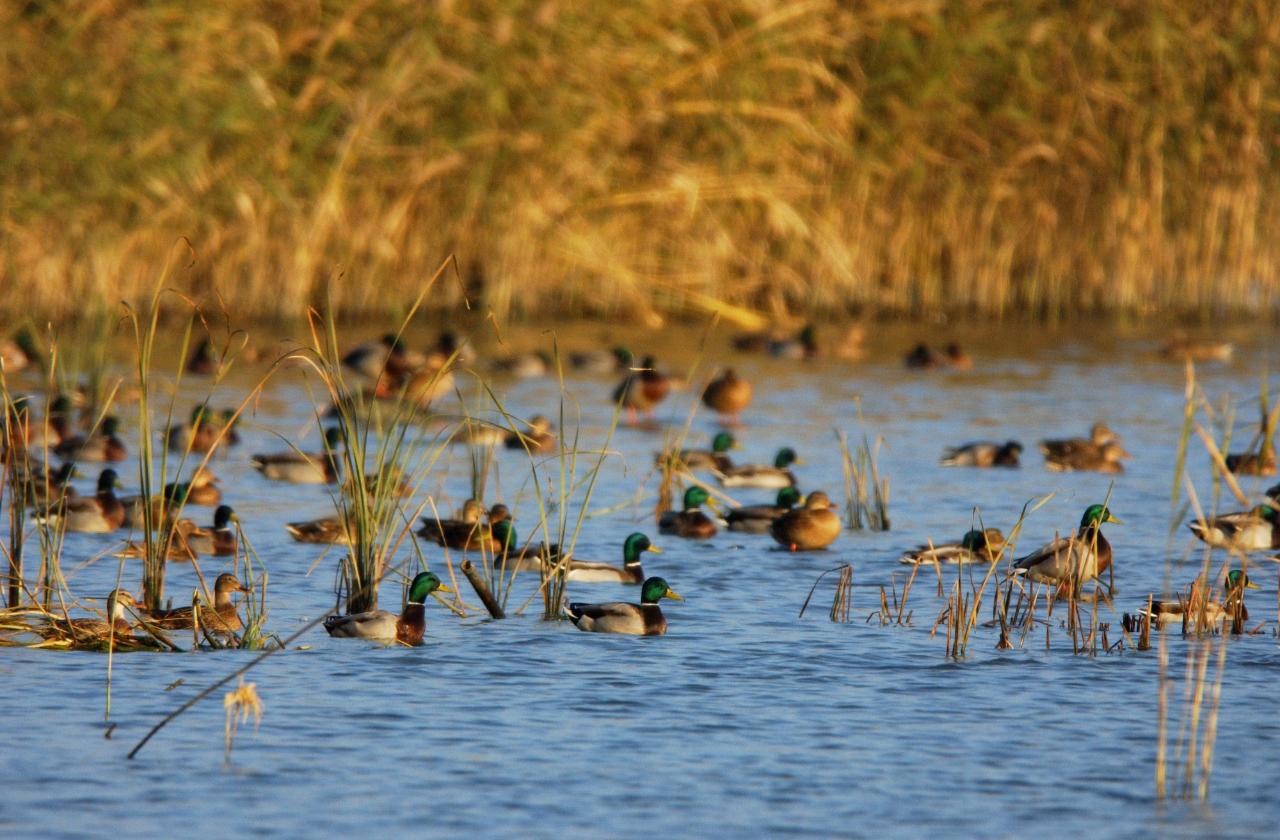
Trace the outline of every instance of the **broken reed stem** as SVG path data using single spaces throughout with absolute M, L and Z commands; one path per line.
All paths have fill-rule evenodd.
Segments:
M 460 568 L 464 575 L 468 580 L 492 618 L 497 619 L 505 619 L 505 613 L 501 606 L 495 598 L 480 572 L 468 558 L 462 561 Z

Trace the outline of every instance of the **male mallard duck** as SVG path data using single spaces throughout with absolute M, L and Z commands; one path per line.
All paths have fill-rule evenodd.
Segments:
M 983 530 L 969 530 L 959 543 L 946 543 L 930 546 L 926 544 L 904 553 L 899 559 L 902 564 L 939 563 L 945 564 L 990 563 L 999 558 L 1004 542 L 1004 537 L 1000 530 L 993 528 Z
M 994 467 L 1016 467 L 1020 465 L 1019 457 L 1023 448 L 1020 443 L 1011 440 L 1003 444 L 992 442 L 974 442 L 946 449 L 939 463 L 945 466 L 968 466 L 985 468 Z
M 309 454 L 292 451 L 282 453 L 253 455 L 250 459 L 252 465 L 267 479 L 300 484 L 325 484 L 336 483 L 340 472 L 338 448 L 343 442 L 342 431 L 337 427 L 331 427 L 325 432 L 326 451 L 318 454 Z
M 98 432 L 91 435 L 76 435 L 62 441 L 54 450 L 61 459 L 95 462 L 116 462 L 125 460 L 127 456 L 127 448 L 117 435 L 120 427 L 120 420 L 112 415 L 104 419 Z
M 607 374 L 624 372 L 631 366 L 633 357 L 630 351 L 624 347 L 616 347 L 611 350 L 600 349 L 571 353 L 568 358 L 573 369 L 583 372 L 598 374 Z
M 688 470 L 727 470 L 732 468 L 732 461 L 725 453 L 732 449 L 739 448 L 733 434 L 721 430 L 712 438 L 710 450 L 686 449 L 679 451 L 673 462 Z M 655 453 L 655 464 L 661 465 L 667 453 Z
M 43 365 L 43 356 L 37 346 L 30 330 L 23 328 L 11 339 L 0 339 L 0 367 L 6 374 L 13 374 L 33 364 Z
M 432 572 L 423 572 L 414 577 L 409 589 L 408 600 L 399 616 L 384 609 L 349 615 L 332 615 L 325 619 L 324 626 L 329 635 L 338 638 L 358 638 L 387 644 L 398 643 L 413 647 L 422 644 L 426 626 L 424 601 L 432 592 L 452 593 L 452 589 L 447 586 Z
M 650 418 L 655 407 L 667 397 L 671 389 L 671 381 L 667 376 L 656 369 L 656 362 L 653 356 L 646 356 L 638 370 L 632 370 L 617 387 L 613 393 L 613 402 L 626 409 L 631 423 L 636 423 L 638 412 L 642 412 Z
M 1078 531 L 1072 536 L 1058 538 L 1014 562 L 1013 574 L 1026 575 L 1037 582 L 1062 583 L 1074 578 L 1076 585 L 1095 578 L 1111 565 L 1113 557 L 1112 548 L 1100 531 L 1101 524 L 1111 522 L 1122 524 L 1104 505 L 1096 504 L 1085 509 Z
M 506 448 L 516 450 L 526 450 L 531 454 L 543 454 L 555 452 L 557 448 L 556 437 L 553 431 L 554 426 L 548 418 L 543 415 L 536 415 L 528 421 L 526 429 L 522 432 L 511 432 L 506 434 L 504 441 Z
M 234 411 L 216 412 L 203 403 L 193 408 L 188 422 L 169 427 L 164 437 L 170 452 L 207 453 L 222 442 L 228 445 L 238 442 L 238 435 L 234 430 Z
M 702 487 L 692 486 L 686 490 L 683 499 L 683 511 L 665 511 L 659 519 L 659 530 L 663 533 L 674 534 L 681 537 L 695 539 L 708 539 L 718 532 L 718 525 L 699 508 L 705 502 L 715 510 L 717 504 Z
M 1202 521 L 1191 522 L 1188 527 L 1200 539 L 1209 545 L 1244 552 L 1262 551 L 1280 547 L 1280 511 L 1270 505 L 1259 505 L 1249 511 L 1228 513 Z
M 340 520 L 334 517 L 328 517 L 302 522 L 286 523 L 286 529 L 296 541 L 304 543 L 339 544 L 349 544 L 349 537 L 346 529 Z
M 757 534 L 770 534 L 773 523 L 789 512 L 802 501 L 800 492 L 793 485 L 779 489 L 775 505 L 759 505 L 741 506 L 728 511 L 726 518 L 729 530 L 733 531 Z
M 181 483 L 175 482 L 166 485 L 164 489 L 166 497 L 176 504 L 185 501 L 186 504 L 201 506 L 217 506 L 221 501 L 221 492 L 217 485 L 218 479 L 208 469 L 203 469 L 196 472 L 189 482 Z
M 709 382 L 702 395 L 702 402 L 732 425 L 738 425 L 740 413 L 750 405 L 753 395 L 753 388 L 750 382 L 737 376 L 734 369 L 728 368 L 723 375 Z
M 637 605 L 619 602 L 595 604 L 571 603 L 566 606 L 566 614 L 581 631 L 639 635 L 665 635 L 667 623 L 658 603 L 662 598 L 684 600 L 681 596 L 674 592 L 662 577 L 650 577 L 641 584 L 641 603 Z
M 51 506 L 36 517 L 37 521 L 51 524 L 61 521 L 67 531 L 91 533 L 108 533 L 123 526 L 125 518 L 125 507 L 115 495 L 114 489 L 119 486 L 118 477 L 114 469 L 105 469 L 100 475 L 97 485 L 97 491 L 94 496 L 65 498 L 61 503 Z
M 824 549 L 838 538 L 842 528 L 839 516 L 834 512 L 829 498 L 825 492 L 815 491 L 806 498 L 804 506 L 789 511 L 774 522 L 770 532 L 778 543 L 793 551 Z
M 788 486 L 795 486 L 796 482 L 794 474 L 788 469 L 791 465 L 801 463 L 795 452 L 791 447 L 784 447 L 778 451 L 772 466 L 758 465 L 744 465 L 723 470 L 713 469 L 712 472 L 723 487 L 747 487 L 771 489 L 777 489 Z
M 423 525 L 417 532 L 418 536 L 442 546 L 458 550 L 489 550 L 493 544 L 494 526 L 511 518 L 509 509 L 505 505 L 496 504 L 488 511 L 488 523 L 480 521 L 484 513 L 483 507 L 477 500 L 468 500 L 463 509 L 461 519 L 435 519 L 431 517 L 422 517 Z
M 236 532 L 230 523 L 240 521 L 231 506 L 221 504 L 215 511 L 211 529 L 197 529 L 186 535 L 186 540 L 191 549 L 202 555 L 217 556 L 233 556 L 237 554 L 238 545 Z
M 217 373 L 220 365 L 219 355 L 210 339 L 204 338 L 197 345 L 186 362 L 186 372 L 194 375 L 211 376 Z
M 243 627 L 236 604 L 230 599 L 234 592 L 251 593 L 251 589 L 239 581 L 234 574 L 224 573 L 219 575 L 215 582 L 213 608 L 202 607 L 199 614 L 199 623 L 210 631 L 225 634 L 237 632 Z M 151 612 L 148 620 L 156 626 L 166 629 L 191 629 L 195 622 L 195 612 L 192 606 Z
M 1252 582 L 1243 571 L 1234 568 L 1227 575 L 1224 587 L 1224 599 L 1222 603 L 1206 600 L 1203 605 L 1203 620 L 1205 624 L 1216 625 L 1233 616 L 1234 608 L 1238 606 L 1241 620 L 1248 620 L 1248 612 L 1243 602 L 1245 589 L 1259 589 L 1258 585 Z M 1172 601 L 1152 600 L 1149 614 L 1144 603 L 1135 617 L 1150 616 L 1155 626 L 1161 627 L 1174 623 L 1182 623 L 1185 617 L 1192 623 L 1197 621 L 1200 605 L 1192 599 Z M 1126 631 L 1130 624 L 1137 624 L 1131 621 L 1126 623 Z
M 629 535 L 623 543 L 623 566 L 619 567 L 604 563 L 584 561 L 570 559 L 566 574 L 566 580 L 573 582 L 595 583 L 606 582 L 629 584 L 641 584 L 645 579 L 641 558 L 643 552 L 661 553 L 661 549 L 653 545 L 645 534 L 637 532 Z
M 129 638 L 134 626 L 128 619 L 125 611 L 126 607 L 137 608 L 138 604 L 134 597 L 127 591 L 117 589 L 112 591 L 107 595 L 106 613 L 109 620 L 104 620 L 93 618 L 61 618 L 53 619 L 38 628 L 36 632 L 45 639 L 70 639 L 78 643 L 103 642 L 113 635 L 117 638 Z

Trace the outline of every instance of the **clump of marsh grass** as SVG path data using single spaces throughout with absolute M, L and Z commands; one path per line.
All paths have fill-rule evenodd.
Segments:
M 888 514 L 889 492 L 889 480 L 879 474 L 878 457 L 884 439 L 877 437 L 873 446 L 865 434 L 855 453 L 851 453 L 847 436 L 842 430 L 835 430 L 840 449 L 846 496 L 846 526 L 852 530 L 868 530 L 886 531 L 891 528 Z
M 832 603 L 828 613 L 831 622 L 849 623 L 852 597 L 853 573 L 851 564 L 846 563 L 823 572 L 816 579 L 799 611 L 798 618 L 802 618 L 818 586 L 826 576 L 833 573 L 837 574 L 837 578 L 833 593 Z

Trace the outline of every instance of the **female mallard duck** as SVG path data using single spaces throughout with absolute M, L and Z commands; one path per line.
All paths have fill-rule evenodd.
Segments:
M 746 487 L 772 489 L 778 489 L 788 486 L 795 486 L 796 482 L 794 474 L 788 469 L 791 465 L 801 463 L 794 450 L 788 446 L 778 450 L 772 466 L 758 465 L 745 465 L 722 470 L 711 470 L 719 482 L 723 487 Z
M 569 357 L 570 364 L 573 369 L 586 373 L 601 374 L 621 373 L 630 368 L 633 358 L 631 352 L 624 347 L 616 347 L 611 350 L 598 349 L 571 353 Z
M 735 369 L 729 368 L 719 377 L 711 381 L 702 394 L 702 402 L 732 425 L 738 425 L 740 413 L 750 405 L 753 395 L 753 388 L 750 382 L 737 376 Z
M 661 553 L 661 549 L 653 545 L 645 534 L 637 532 L 629 535 L 623 543 L 623 565 L 619 567 L 604 563 L 570 559 L 565 579 L 572 582 L 594 583 L 605 582 L 627 584 L 641 584 L 645 579 L 641 558 L 643 552 Z
M 779 490 L 774 505 L 761 505 L 741 506 L 728 511 L 726 518 L 729 530 L 733 531 L 757 534 L 770 534 L 773 523 L 789 512 L 803 500 L 800 493 L 795 487 L 789 486 Z
M 834 511 L 826 492 L 816 491 L 807 496 L 804 506 L 790 511 L 775 521 L 771 528 L 771 534 L 777 542 L 793 551 L 824 549 L 837 539 L 842 529 L 839 517 Z
M 350 542 L 347 530 L 339 519 L 335 517 L 329 517 L 303 522 L 286 523 L 286 529 L 296 541 L 304 543 L 331 544 L 339 544 L 346 545 Z
M 1116 442 L 1110 441 L 1096 448 L 1079 449 L 1060 457 L 1051 458 L 1046 456 L 1045 463 L 1046 469 L 1053 472 L 1082 471 L 1116 474 L 1125 472 L 1121 460 L 1132 456 Z
M 1010 440 L 1003 444 L 992 442 L 974 442 L 947 449 L 939 463 L 944 466 L 965 466 L 985 468 L 996 467 L 1016 467 L 1020 465 L 1019 457 L 1023 447 L 1019 442 Z
M 29 329 L 23 328 L 12 338 L 0 339 L 0 369 L 9 374 L 13 374 L 33 364 L 43 365 L 43 357 Z
M 614 404 L 619 404 L 627 410 L 629 421 L 633 426 L 636 422 L 638 413 L 642 413 L 651 418 L 655 407 L 667 397 L 672 387 L 670 378 L 656 369 L 656 362 L 653 356 L 645 356 L 639 369 L 633 369 L 615 389 L 612 396 Z
M 1190 530 L 1207 545 L 1245 552 L 1262 551 L 1280 547 L 1280 511 L 1270 505 L 1259 505 L 1249 511 L 1229 513 L 1189 524 Z
M 203 534 L 207 536 L 207 532 L 200 528 L 191 519 L 181 518 L 172 523 L 171 532 L 167 537 L 167 542 L 161 541 L 156 542 L 164 552 L 164 556 L 167 561 L 180 562 L 190 562 L 197 559 L 198 553 L 188 542 L 191 537 Z M 121 550 L 113 555 L 118 558 L 137 559 L 147 557 L 147 547 L 145 542 L 127 541 Z
M 203 403 L 194 407 L 189 422 L 169 427 L 164 438 L 171 452 L 207 453 L 220 444 L 230 445 L 238 442 L 238 434 L 234 431 L 235 415 L 234 410 L 216 412 Z
M 732 468 L 732 462 L 726 453 L 730 450 L 739 448 L 734 436 L 730 432 L 720 431 L 712 438 L 710 450 L 686 449 L 680 450 L 672 460 L 674 465 L 689 470 L 717 470 L 724 471 Z M 666 453 L 655 453 L 655 464 L 661 465 L 665 457 L 670 457 L 670 449 Z
M 1048 439 L 1039 441 L 1039 448 L 1046 459 L 1056 461 L 1069 459 L 1079 452 L 1097 453 L 1106 443 L 1120 444 L 1120 438 L 1103 423 L 1099 422 L 1091 426 L 1089 438 Z
M 46 450 L 56 450 L 61 443 L 71 439 L 74 433 L 72 427 L 73 406 L 69 398 L 64 395 L 58 395 L 49 405 L 44 418 L 31 420 L 30 399 L 23 397 L 14 398 L 11 424 L 13 439 L 17 442 L 19 450 L 44 452 Z
M 112 415 L 103 420 L 100 430 L 94 434 L 73 436 L 59 443 L 54 451 L 61 459 L 95 462 L 116 462 L 125 460 L 128 454 L 126 446 L 117 435 L 120 427 L 120 420 Z
M 463 509 L 461 519 L 437 519 L 422 516 L 423 526 L 417 533 L 420 537 L 442 546 L 458 550 L 489 550 L 493 544 L 493 529 L 496 524 L 511 519 L 509 508 L 497 503 L 488 511 L 488 523 L 480 521 L 484 514 L 483 506 L 476 500 L 468 500 Z
M 659 528 L 660 532 L 693 539 L 708 539 L 718 532 L 718 525 L 699 508 L 704 503 L 716 510 L 716 503 L 702 487 L 692 486 L 687 489 L 683 498 L 683 511 L 665 511 L 659 519 Z
M 118 477 L 114 469 L 105 469 L 99 476 L 96 495 L 85 497 L 70 497 L 48 508 L 37 517 L 37 521 L 51 524 L 61 522 L 67 531 L 91 533 L 109 533 L 123 526 L 125 519 L 125 506 L 116 496 L 114 491 L 119 485 Z
M 451 593 L 452 589 L 448 588 L 433 572 L 424 572 L 417 575 L 410 585 L 407 602 L 399 616 L 384 610 L 380 610 L 348 615 L 332 615 L 325 619 L 324 626 L 329 635 L 338 638 L 358 638 L 387 644 L 398 643 L 409 646 L 421 645 L 425 632 L 425 600 L 433 592 Z
M 1073 580 L 1077 584 L 1096 578 L 1112 564 L 1112 548 L 1101 532 L 1101 525 L 1108 522 L 1122 524 L 1105 506 L 1096 503 L 1085 510 L 1078 530 L 1074 535 L 1058 538 L 1014 562 L 1013 574 L 1029 576 L 1033 581 L 1057 584 Z
M 437 399 L 454 391 L 455 376 L 451 368 L 442 366 L 438 367 L 429 366 L 415 373 L 407 378 L 403 387 L 405 396 L 409 403 L 421 409 L 427 409 Z
M 1161 349 L 1160 354 L 1163 358 L 1179 361 L 1230 361 L 1234 352 L 1233 343 L 1222 341 L 1193 339 L 1183 334 L 1176 334 L 1165 342 Z
M 215 511 L 212 527 L 208 529 L 196 529 L 186 535 L 186 541 L 192 550 L 202 555 L 215 556 L 233 556 L 237 554 L 238 546 L 236 530 L 232 527 L 232 522 L 238 522 L 239 518 L 229 505 L 220 505 Z
M 461 421 L 456 431 L 449 439 L 450 443 L 463 445 L 486 446 L 504 445 L 515 434 L 507 429 L 494 423 L 471 419 Z
M 267 479 L 299 484 L 329 484 L 337 482 L 340 470 L 338 448 L 343 442 L 342 431 L 337 427 L 330 427 L 325 434 L 326 447 L 324 453 L 310 454 L 293 451 L 281 453 L 250 456 L 251 464 Z
M 1227 575 L 1224 587 L 1224 600 L 1220 603 L 1209 600 L 1204 601 L 1202 614 L 1199 605 L 1191 598 L 1173 601 L 1151 600 L 1150 613 L 1144 604 L 1135 618 L 1149 616 L 1155 626 L 1160 627 L 1175 623 L 1181 624 L 1185 618 L 1192 623 L 1198 620 L 1198 615 L 1202 615 L 1204 624 L 1215 625 L 1234 616 L 1237 607 L 1242 621 L 1248 620 L 1248 612 L 1243 602 L 1245 589 L 1259 589 L 1258 585 L 1250 580 L 1243 571 L 1234 568 Z M 1126 630 L 1136 622 L 1126 621 Z
M 504 441 L 506 448 L 516 450 L 526 450 L 531 454 L 543 454 L 555 452 L 557 448 L 556 437 L 553 431 L 553 425 L 549 419 L 543 415 L 536 415 L 528 421 L 526 431 L 506 433 Z
M 138 605 L 134 597 L 127 591 L 117 589 L 111 591 L 107 597 L 106 612 L 109 620 L 90 618 L 78 618 L 74 619 L 62 618 L 54 619 L 39 627 L 36 632 L 45 639 L 69 639 L 80 644 L 101 642 L 114 635 L 118 638 L 127 637 L 132 633 L 133 625 L 128 619 L 125 611 L 126 607 L 137 609 Z
M 232 592 L 251 593 L 251 589 L 239 581 L 234 574 L 224 573 L 219 575 L 215 582 L 213 608 L 202 607 L 199 613 L 200 625 L 212 632 L 227 634 L 238 632 L 243 627 L 236 604 L 231 600 Z M 149 616 L 149 622 L 163 629 L 189 629 L 194 626 L 196 619 L 194 607 L 190 606 L 153 612 Z
M 1276 457 L 1273 440 L 1274 432 L 1270 417 L 1264 404 L 1259 434 L 1260 442 L 1258 451 L 1252 451 L 1252 446 L 1248 452 L 1227 454 L 1225 463 L 1229 471 L 1235 474 L 1266 476 L 1275 475 L 1277 470 Z
M 999 558 L 1004 544 L 1004 537 L 1000 530 L 993 528 L 982 530 L 969 530 L 959 543 L 948 543 L 932 545 L 922 545 L 903 554 L 899 559 L 900 563 L 913 565 L 922 563 L 929 564 L 939 563 L 943 564 L 992 563 Z
M 208 469 L 203 469 L 196 472 L 189 482 L 167 484 L 164 489 L 166 497 L 176 504 L 181 503 L 199 506 L 215 506 L 220 504 L 222 498 L 220 489 L 217 485 L 218 479 Z
M 674 592 L 662 577 L 650 577 L 641 584 L 641 601 L 639 605 L 618 602 L 595 604 L 571 603 L 566 606 L 566 614 L 580 631 L 638 635 L 661 635 L 666 633 L 667 623 L 658 603 L 662 598 L 684 600 L 681 596 Z
M 545 377 L 552 373 L 555 369 L 555 361 L 547 351 L 532 351 L 530 352 L 518 353 L 499 359 L 494 360 L 491 366 L 495 373 L 521 379 Z

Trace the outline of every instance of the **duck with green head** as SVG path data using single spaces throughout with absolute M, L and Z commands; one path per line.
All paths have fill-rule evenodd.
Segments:
M 802 497 L 797 487 L 789 486 L 779 490 L 774 504 L 741 506 L 728 511 L 726 518 L 729 531 L 757 534 L 769 534 L 773 523 L 789 512 L 798 504 L 802 503 Z
M 244 584 L 233 573 L 222 573 L 215 580 L 213 609 L 202 605 L 198 617 L 194 606 L 150 612 L 149 622 L 162 629 L 191 629 L 198 621 L 200 626 L 213 632 L 225 635 L 235 633 L 242 629 L 243 624 L 238 614 L 237 605 L 231 600 L 233 592 L 252 594 L 252 589 Z
M 510 521 L 512 517 L 508 508 L 502 504 L 494 504 L 487 513 L 488 522 L 481 521 L 485 516 L 483 505 L 477 500 L 467 500 L 463 507 L 461 518 L 441 519 L 422 516 L 423 525 L 417 532 L 418 536 L 441 546 L 463 551 L 480 550 L 491 550 L 494 543 L 495 528 L 501 529 L 500 523 Z
M 653 545 L 645 534 L 636 532 L 629 535 L 623 543 L 623 565 L 619 567 L 605 563 L 585 561 L 570 559 L 565 579 L 572 582 L 597 583 L 641 584 L 645 579 L 641 556 L 644 552 L 661 553 L 661 549 Z
M 995 528 L 990 528 L 983 530 L 969 530 L 959 543 L 926 544 L 904 553 L 898 561 L 905 564 L 933 563 L 950 564 L 979 563 L 990 563 L 1000 558 L 1004 544 L 1004 537 L 1000 530 Z
M 200 528 L 186 535 L 187 543 L 193 551 L 203 555 L 214 556 L 234 556 L 238 550 L 237 534 L 231 523 L 239 522 L 239 517 L 229 505 L 221 505 L 215 510 L 212 527 L 208 529 Z
M 732 462 L 727 454 L 730 450 L 740 448 L 735 438 L 730 432 L 722 431 L 713 436 L 710 450 L 700 449 L 683 449 L 678 452 L 673 460 L 673 466 L 690 470 L 727 470 L 732 468 Z M 671 456 L 669 451 L 655 454 L 655 464 L 661 465 L 666 457 Z
M 1243 552 L 1264 551 L 1280 547 L 1280 510 L 1267 503 L 1245 512 L 1234 512 L 1190 523 L 1188 527 L 1200 539 L 1208 545 Z
M 267 479 L 298 484 L 331 484 L 337 482 L 340 474 L 339 460 L 343 437 L 341 429 L 335 426 L 325 430 L 325 451 L 321 453 L 305 453 L 294 451 L 270 454 L 259 454 L 251 456 L 250 463 Z
M 641 584 L 641 604 L 615 602 L 595 604 L 583 603 L 569 603 L 566 607 L 566 614 L 580 631 L 637 635 L 663 635 L 667 629 L 667 622 L 659 605 L 660 599 L 684 600 L 681 596 L 674 592 L 664 578 L 651 576 Z
M 772 466 L 762 465 L 744 465 L 723 470 L 715 469 L 711 471 L 723 487 L 745 487 L 773 489 L 796 485 L 796 478 L 789 468 L 793 465 L 802 463 L 793 448 L 785 447 L 777 452 Z
M 115 489 L 121 485 L 114 469 L 107 468 L 100 474 L 95 495 L 83 497 L 68 497 L 37 515 L 37 521 L 50 524 L 62 522 L 67 531 L 91 533 L 108 533 L 123 527 L 125 520 L 125 506 L 115 494 Z
M 1224 599 L 1221 603 L 1206 599 L 1199 601 L 1193 597 L 1172 601 L 1152 600 L 1149 613 L 1144 603 L 1136 617 L 1149 616 L 1157 628 L 1176 623 L 1183 623 L 1184 618 L 1192 625 L 1216 625 L 1228 618 L 1232 618 L 1238 609 L 1241 621 L 1248 620 L 1248 612 L 1243 602 L 1245 589 L 1260 589 L 1242 570 L 1234 569 L 1227 573 L 1224 585 Z M 1132 624 L 1132 620 L 1125 622 L 1127 631 Z
M 659 520 L 659 529 L 661 533 L 673 534 L 680 537 L 694 539 L 706 539 L 715 535 L 718 531 L 717 523 L 701 510 L 701 505 L 705 503 L 715 511 L 717 504 L 702 487 L 692 486 L 687 489 L 683 498 L 683 509 L 679 511 L 667 511 L 662 513 Z
M 1079 528 L 1074 535 L 1059 538 L 1046 544 L 1030 554 L 1016 560 L 1013 565 L 1013 574 L 1025 575 L 1038 582 L 1057 584 L 1072 582 L 1079 584 L 1095 578 L 1112 565 L 1113 556 L 1112 548 L 1101 532 L 1101 525 L 1105 523 L 1124 524 L 1103 505 L 1095 504 L 1087 508 L 1082 516 Z
M 117 462 L 125 460 L 128 455 L 128 449 L 119 437 L 120 421 L 116 416 L 107 416 L 102 422 L 100 429 L 95 433 L 87 435 L 76 435 L 62 441 L 54 450 L 61 459 L 93 462 Z
M 615 405 L 620 405 L 627 410 L 629 424 L 635 425 L 640 412 L 650 419 L 657 405 L 666 399 L 672 388 L 672 384 L 670 378 L 658 370 L 654 356 L 646 356 L 641 363 L 640 368 L 631 371 L 615 389 L 612 395 L 612 400 Z
M 773 522 L 770 532 L 776 542 L 786 547 L 793 552 L 825 549 L 837 539 L 842 529 L 842 525 L 827 494 L 822 491 L 815 491 L 808 495 L 803 506 L 791 510 Z
M 425 599 L 436 592 L 452 593 L 452 589 L 447 586 L 432 572 L 422 572 L 416 576 L 410 584 L 407 602 L 399 616 L 384 609 L 349 615 L 331 615 L 324 621 L 324 626 L 329 635 L 338 638 L 358 638 L 385 644 L 397 643 L 409 646 L 421 645 L 425 634 Z

